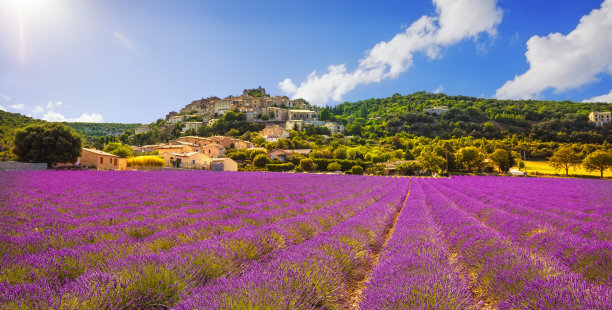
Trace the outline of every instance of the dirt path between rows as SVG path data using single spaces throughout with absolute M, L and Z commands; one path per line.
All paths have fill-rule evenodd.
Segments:
M 385 249 L 388 242 L 391 238 L 395 229 L 397 221 L 401 213 L 404 208 L 410 192 L 411 183 L 410 182 L 408 192 L 405 197 L 399 210 L 395 212 L 392 222 L 385 234 L 384 240 L 381 246 L 374 249 L 371 256 L 371 261 L 361 273 L 362 277 L 358 277 L 353 280 L 348 282 L 346 288 L 346 294 L 348 301 L 348 309 L 353 310 L 359 310 L 359 305 L 363 296 L 363 291 L 370 281 L 374 269 L 378 264 L 381 251 Z

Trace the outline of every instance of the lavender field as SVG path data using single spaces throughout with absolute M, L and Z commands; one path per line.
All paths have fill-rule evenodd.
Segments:
M 40 172 L 1 172 L 0 177 L 0 302 L 1 309 L 612 309 L 612 182 L 599 180 L 485 177 L 454 177 L 450 179 L 429 179 L 245 172 L 227 173 L 204 171 L 166 172 L 100 172 L 44 171 Z

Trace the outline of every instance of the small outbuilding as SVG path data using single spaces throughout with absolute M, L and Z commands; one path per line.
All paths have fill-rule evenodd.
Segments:
M 86 148 L 83 148 L 81 155 L 78 160 L 79 165 L 84 166 L 90 166 L 94 167 L 98 170 L 127 170 L 127 159 L 118 157 L 119 156 L 98 150 Z
M 213 158 L 211 163 L 210 170 L 215 171 L 238 171 L 238 163 L 230 158 Z

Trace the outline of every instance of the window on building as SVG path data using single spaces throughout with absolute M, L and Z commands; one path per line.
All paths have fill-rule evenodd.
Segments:
M 103 165 L 103 157 L 98 158 L 101 160 L 99 160 L 101 165 L 102 163 Z

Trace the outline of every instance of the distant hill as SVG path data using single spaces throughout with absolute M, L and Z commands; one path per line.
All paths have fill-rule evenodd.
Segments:
M 47 121 L 40 120 L 17 113 L 7 112 L 0 110 L 0 160 L 8 160 L 14 158 L 11 151 L 14 145 L 14 134 L 16 129 L 23 128 L 31 124 L 38 123 L 42 123 Z M 64 124 L 74 129 L 78 134 L 82 136 L 86 143 L 92 143 L 100 137 L 113 135 L 118 136 L 126 132 L 134 131 L 135 128 L 141 126 L 141 124 L 104 123 L 86 123 L 64 122 Z
M 12 158 L 12 153 L 11 151 L 14 145 L 14 133 L 16 129 L 25 127 L 31 124 L 43 122 L 43 121 L 19 114 L 20 113 L 13 113 L 7 112 L 0 110 L 0 160 L 7 160 Z
M 348 135 L 359 135 L 365 137 L 379 137 L 392 135 L 396 132 L 405 131 L 420 136 L 448 138 L 470 136 L 481 138 L 499 138 L 510 135 L 515 135 L 545 141 L 599 143 L 605 141 L 612 142 L 612 125 L 598 127 L 588 122 L 588 114 L 592 111 L 612 111 L 612 103 L 588 103 L 564 101 L 516 100 L 501 100 L 418 92 L 408 95 L 396 94 L 390 97 L 342 103 L 334 107 L 323 109 L 320 114 L 322 119 L 332 119 L 344 123 Z M 434 106 L 446 106 L 449 110 L 441 115 L 433 115 L 423 111 Z
M 127 132 L 133 132 L 137 127 L 142 126 L 142 124 L 136 123 L 90 123 L 68 122 L 64 122 L 62 123 L 72 128 L 86 139 L 86 141 L 93 142 L 100 137 L 109 136 L 119 136 Z

